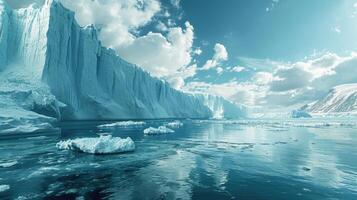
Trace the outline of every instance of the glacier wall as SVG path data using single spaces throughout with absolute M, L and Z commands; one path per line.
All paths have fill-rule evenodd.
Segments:
M 24 88 L 32 94 L 40 87 L 42 92 L 37 95 L 47 99 L 53 99 L 47 104 L 41 104 L 41 109 L 33 110 L 46 116 L 51 116 L 66 120 L 71 119 L 125 119 L 134 118 L 138 119 L 161 118 L 199 118 L 244 117 L 244 109 L 221 98 L 188 94 L 173 89 L 168 83 L 152 77 L 140 68 L 121 59 L 113 50 L 103 47 L 98 38 L 96 29 L 92 26 L 80 27 L 75 20 L 74 13 L 63 6 L 55 0 L 47 0 L 43 7 L 37 8 L 33 6 L 25 9 L 13 10 L 7 6 L 4 1 L 0 0 L 0 76 L 6 77 L 10 74 L 21 75 L 12 79 L 19 79 L 17 86 L 9 84 L 13 88 Z M 15 62 L 17 67 L 11 67 Z
M 230 118 L 243 118 L 247 117 L 247 111 L 246 107 L 241 105 L 237 105 L 224 99 L 223 97 L 206 94 L 196 93 L 198 94 L 195 94 L 196 98 L 211 110 L 212 114 L 211 118 L 217 119 Z

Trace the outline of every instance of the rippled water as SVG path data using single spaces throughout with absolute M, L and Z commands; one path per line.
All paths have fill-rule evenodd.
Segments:
M 357 199 L 357 129 L 353 126 L 294 126 L 295 122 L 282 124 L 276 123 L 229 123 L 222 121 L 197 121 L 185 120 L 182 127 L 175 129 L 175 133 L 158 136 L 144 136 L 143 130 L 149 126 L 159 126 L 167 121 L 147 121 L 146 126 L 118 128 L 112 131 L 113 136 L 125 137 L 129 136 L 135 141 L 136 150 L 131 153 L 101 156 L 56 149 L 56 144 L 59 140 L 82 137 L 97 137 L 99 130 L 95 127 L 106 122 L 68 122 L 60 124 L 61 132 L 50 133 L 0 139 L 0 185 L 9 185 L 10 189 L 0 192 L 0 199 L 198 199 Z

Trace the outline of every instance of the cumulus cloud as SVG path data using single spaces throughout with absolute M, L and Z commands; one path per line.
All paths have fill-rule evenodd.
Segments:
M 138 36 L 138 30 L 154 20 L 154 16 L 162 12 L 168 12 L 162 10 L 158 0 L 95 0 L 91 1 L 85 0 L 60 0 L 65 6 L 75 11 L 78 22 L 83 26 L 89 24 L 95 24 L 100 30 L 99 36 L 105 46 L 115 49 L 122 58 L 143 68 L 155 76 L 164 78 L 174 73 L 179 69 L 186 67 L 191 63 L 193 51 L 192 47 L 194 36 L 194 27 L 187 21 L 183 27 L 171 27 L 176 24 L 169 19 L 167 25 L 160 21 L 157 22 L 157 29 L 166 34 L 150 32 L 145 35 Z M 172 1 L 176 4 L 179 5 L 179 1 Z
M 235 66 L 230 70 L 233 72 L 241 72 L 245 70 L 245 68 L 241 66 Z
M 179 8 L 180 6 L 181 0 L 170 0 L 171 3 L 174 7 Z
M 110 47 L 115 48 L 130 44 L 136 38 L 134 33 L 139 27 L 143 26 L 152 21 L 152 19 L 161 9 L 160 3 L 156 0 L 95 0 L 91 1 L 85 0 L 60 0 L 62 4 L 75 12 L 77 21 L 82 25 L 95 24 L 100 30 L 100 37 L 104 45 Z
M 276 62 L 275 68 L 269 68 L 265 71 L 261 68 L 253 74 L 249 80 L 242 82 L 238 82 L 234 79 L 228 82 L 219 84 L 200 82 L 190 82 L 184 86 L 185 91 L 204 92 L 222 96 L 234 102 L 244 104 L 250 106 L 258 106 L 259 110 L 276 108 L 285 109 L 294 105 L 298 107 L 304 104 L 313 102 L 321 98 L 328 93 L 331 88 L 337 85 L 352 83 L 357 83 L 357 53 L 352 53 L 351 55 L 342 57 L 332 53 L 326 53 L 321 56 L 314 58 L 307 59 L 293 63 L 284 63 Z
M 185 24 L 185 30 L 179 27 L 169 28 L 168 33 L 166 37 L 160 33 L 153 33 L 151 32 L 144 36 L 136 38 L 132 43 L 126 46 L 118 47 L 116 49 L 123 58 L 142 67 L 156 76 L 161 77 L 169 76 L 177 71 L 177 70 L 190 64 L 192 59 L 192 47 L 194 36 L 194 30 L 192 25 L 187 21 Z
M 184 87 L 185 83 L 185 79 L 192 77 L 196 75 L 197 68 L 197 64 L 194 64 L 187 67 L 182 68 L 178 70 L 174 73 L 169 76 L 166 77 L 166 79 L 170 84 L 173 88 L 181 90 Z
M 203 70 L 208 70 L 215 67 L 221 63 L 222 61 L 226 61 L 228 58 L 228 53 L 224 45 L 220 44 L 221 43 L 216 43 L 214 47 L 214 54 L 212 58 L 213 59 L 207 60 L 202 69 Z

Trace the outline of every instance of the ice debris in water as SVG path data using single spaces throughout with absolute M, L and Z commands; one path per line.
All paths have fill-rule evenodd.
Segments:
M 166 127 L 167 126 L 159 126 L 158 128 L 150 127 L 146 129 L 142 132 L 144 132 L 144 134 L 149 135 L 156 135 L 170 133 L 174 133 L 174 130 L 171 129 Z
M 120 121 L 122 122 L 118 122 L 107 124 L 99 125 L 98 128 L 105 129 L 109 129 L 118 127 L 122 127 L 137 126 L 142 126 L 146 124 L 145 122 L 137 121 Z
M 8 185 L 0 185 L 0 192 L 4 192 L 10 189 L 10 186 Z
M 184 125 L 183 124 L 183 123 L 177 120 L 175 120 L 175 121 L 167 123 L 166 126 L 172 128 L 178 128 Z
M 0 162 L 0 167 L 4 168 L 11 167 L 17 164 L 19 162 L 15 161 L 11 161 L 7 162 Z
M 135 145 L 133 141 L 130 137 L 123 139 L 119 137 L 113 137 L 110 135 L 103 135 L 97 138 L 84 138 L 70 139 L 65 141 L 61 141 L 56 144 L 57 148 L 60 149 L 70 150 L 74 150 L 87 153 L 98 154 L 107 154 L 120 153 L 134 151 L 135 149 Z

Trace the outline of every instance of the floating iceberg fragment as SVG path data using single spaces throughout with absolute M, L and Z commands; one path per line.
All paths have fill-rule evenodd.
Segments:
M 10 186 L 8 185 L 0 185 L 0 192 L 4 192 L 10 189 Z
M 87 153 L 98 154 L 107 154 L 120 153 L 134 151 L 135 149 L 135 145 L 133 141 L 130 137 L 123 139 L 119 137 L 113 137 L 109 135 L 105 135 L 107 136 L 101 136 L 98 138 L 84 138 L 70 139 L 65 141 L 61 141 L 56 144 L 57 148 L 60 149 L 70 150 L 74 150 Z
M 142 132 L 144 132 L 144 134 L 149 135 L 157 135 L 161 134 L 174 133 L 175 131 L 166 127 L 167 126 L 159 126 L 158 128 L 150 127 L 146 129 Z
M 177 120 L 174 120 L 176 121 L 166 123 L 166 126 L 172 128 L 178 128 L 184 125 L 183 124 L 183 123 Z
M 293 110 L 291 114 L 291 117 L 294 118 L 311 118 L 312 116 L 307 112 L 303 110 L 299 110 L 301 109 L 297 110 Z
M 117 127 L 121 127 L 138 126 L 142 126 L 146 124 L 145 122 L 139 121 L 123 121 L 119 122 L 115 122 L 115 123 L 99 125 L 98 128 L 103 129 L 112 129 Z
M 4 168 L 11 167 L 17 164 L 19 162 L 15 161 L 11 161 L 7 162 L 0 162 L 0 167 Z

